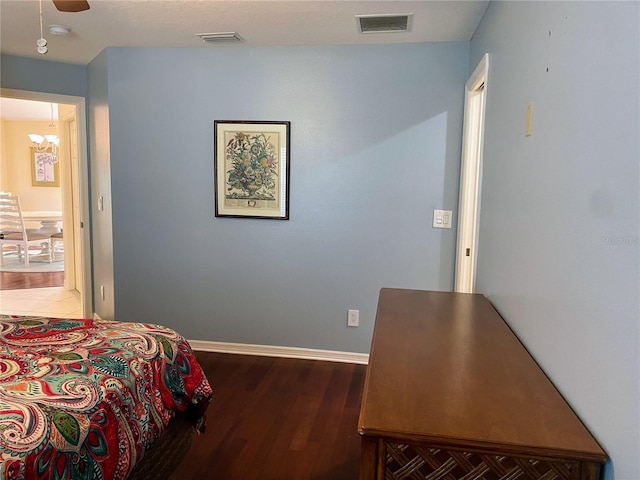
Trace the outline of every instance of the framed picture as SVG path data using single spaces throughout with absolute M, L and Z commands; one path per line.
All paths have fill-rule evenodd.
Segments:
M 31 172 L 32 186 L 51 187 L 60 187 L 60 182 L 59 163 L 54 159 L 56 158 L 50 150 L 40 152 L 35 150 L 33 147 L 30 147 L 31 167 Z
M 289 220 L 289 168 L 290 122 L 262 121 L 214 121 L 214 140 L 215 146 L 214 159 L 215 217 L 244 217 Z

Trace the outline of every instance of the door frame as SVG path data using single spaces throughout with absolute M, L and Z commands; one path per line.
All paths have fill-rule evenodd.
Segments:
M 76 96 L 0 88 L 0 96 L 9 98 L 74 105 L 76 109 L 77 135 L 79 186 L 79 194 L 80 200 L 79 211 L 82 224 L 82 267 L 83 275 L 81 297 L 81 303 L 84 317 L 89 318 L 93 317 L 92 260 L 90 233 L 91 226 L 90 219 L 89 186 L 89 177 L 87 153 L 87 130 L 85 98 Z
M 75 239 L 76 227 L 74 220 L 74 203 L 78 203 L 78 199 L 74 202 L 74 197 L 79 194 L 79 188 L 74 196 L 73 169 L 77 173 L 78 167 L 77 154 L 77 128 L 75 128 L 76 134 L 76 143 L 75 150 L 76 160 L 72 163 L 72 149 L 70 143 L 71 134 L 70 127 L 71 122 L 76 120 L 77 115 L 74 108 L 73 116 L 69 113 L 61 113 L 60 105 L 68 104 L 58 104 L 58 127 L 61 143 L 61 152 L 65 161 L 60 169 L 62 190 L 63 224 L 65 228 L 65 233 L 63 241 L 65 253 L 73 251 L 73 255 L 65 255 L 64 269 L 65 273 L 64 280 L 65 289 L 70 290 L 82 291 L 82 285 L 76 282 L 82 278 L 82 272 L 76 277 L 76 257 L 81 256 L 82 246 L 80 245 L 80 255 L 76 255 L 78 250 Z
M 489 54 L 485 54 L 482 58 L 465 84 L 465 98 L 463 136 L 460 181 L 455 278 L 454 292 L 475 293 L 477 259 L 478 230 L 484 138 L 485 111 L 489 65 Z

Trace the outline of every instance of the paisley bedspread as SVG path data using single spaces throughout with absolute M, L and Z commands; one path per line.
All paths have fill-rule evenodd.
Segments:
M 0 479 L 125 479 L 143 453 L 151 447 L 177 411 L 188 411 L 197 428 L 203 428 L 204 414 L 212 396 L 211 387 L 185 339 L 173 330 L 153 324 L 35 317 L 13 317 L 0 315 Z

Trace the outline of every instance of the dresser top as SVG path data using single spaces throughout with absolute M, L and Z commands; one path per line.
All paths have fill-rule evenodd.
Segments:
M 507 325 L 483 295 L 392 289 L 381 289 L 380 297 L 359 422 L 360 435 L 380 436 L 408 442 L 437 441 L 448 446 L 477 447 L 491 446 L 491 450 L 604 462 L 606 455 Z

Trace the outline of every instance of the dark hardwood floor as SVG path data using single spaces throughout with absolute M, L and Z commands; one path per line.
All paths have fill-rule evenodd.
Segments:
M 24 289 L 29 288 L 37 288 L 63 286 L 64 282 L 64 272 L 50 272 L 30 273 L 8 272 L 0 272 L 0 290 Z
M 360 438 L 357 432 L 357 426 L 366 366 L 332 362 L 197 352 L 197 357 L 206 373 L 214 391 L 214 399 L 207 412 L 207 430 L 202 436 L 194 434 L 192 448 L 169 480 L 211 479 L 224 480 L 356 480 L 358 476 L 360 453 Z

